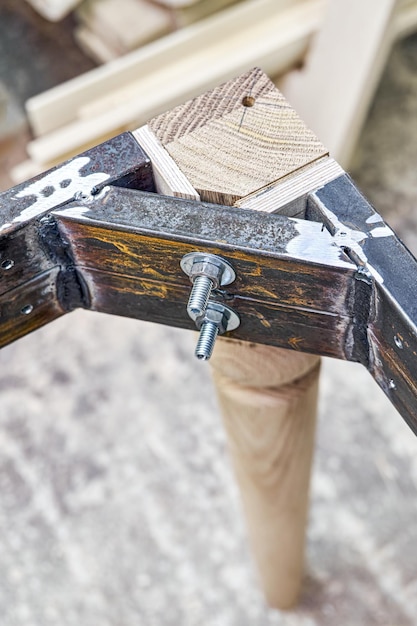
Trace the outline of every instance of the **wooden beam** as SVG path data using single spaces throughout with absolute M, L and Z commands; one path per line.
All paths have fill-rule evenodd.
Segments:
M 366 0 L 330 0 L 323 24 L 308 56 L 306 65 L 301 71 L 295 72 L 286 77 L 281 86 L 285 95 L 309 126 L 328 147 L 332 156 L 347 167 L 374 92 L 392 44 L 395 29 L 394 14 L 400 4 L 400 0 Z

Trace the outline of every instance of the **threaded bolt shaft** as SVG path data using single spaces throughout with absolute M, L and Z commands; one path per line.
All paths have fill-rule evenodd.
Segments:
M 219 333 L 219 327 L 214 323 L 209 321 L 205 321 L 201 326 L 199 339 L 196 348 L 195 352 L 195 356 L 200 360 L 207 360 L 211 357 L 214 347 L 216 339 Z
M 194 320 L 205 312 L 214 283 L 209 277 L 202 275 L 195 277 L 193 284 L 187 307 L 187 311 L 190 317 Z

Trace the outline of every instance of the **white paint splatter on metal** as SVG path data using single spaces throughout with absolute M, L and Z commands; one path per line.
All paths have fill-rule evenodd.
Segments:
M 333 233 L 333 239 L 337 246 L 343 247 L 352 251 L 360 264 L 367 268 L 377 282 L 381 284 L 384 282 L 383 278 L 375 268 L 369 264 L 368 259 L 361 245 L 364 240 L 368 239 L 370 235 L 374 238 L 383 237 L 394 235 L 393 231 L 386 225 L 378 214 L 374 214 L 367 219 L 367 223 L 377 223 L 381 222 L 383 226 L 375 228 L 368 234 L 358 230 L 351 229 L 340 221 L 337 216 L 324 205 L 316 195 L 315 200 L 320 207 L 321 212 L 326 216 L 332 227 Z M 378 220 L 374 219 L 377 215 Z
M 355 264 L 343 257 L 344 255 L 338 246 L 334 245 L 334 239 L 327 229 L 323 229 L 322 224 L 293 218 L 289 218 L 294 223 L 299 235 L 293 238 L 287 246 L 287 252 L 292 256 L 301 260 L 344 268 L 355 268 Z
M 381 222 L 383 222 L 383 218 L 377 213 L 373 213 L 370 217 L 367 218 L 366 223 L 369 224 Z
M 385 224 L 383 226 L 379 227 L 373 229 L 370 234 L 371 234 L 372 238 L 378 238 L 385 237 L 394 236 L 394 232 L 392 231 L 390 227 Z
M 78 218 L 84 215 L 89 211 L 89 207 L 85 205 L 83 206 L 76 206 L 72 205 L 71 207 L 67 208 L 59 209 L 59 211 L 55 212 L 54 211 L 54 215 L 58 215 L 60 216 Z
M 78 218 L 88 213 L 89 209 L 88 203 L 96 200 L 101 199 L 111 190 L 111 186 L 104 186 L 98 194 L 83 199 L 83 205 L 76 205 L 72 203 L 70 207 L 58 209 L 54 214 L 58 214 L 62 216 Z
M 81 169 L 90 162 L 90 157 L 76 157 L 71 161 L 46 175 L 42 178 L 28 185 L 14 197 L 21 198 L 35 196 L 33 203 L 22 211 L 12 222 L 23 222 L 49 210 L 64 202 L 69 200 L 77 195 L 82 194 L 89 195 L 93 188 L 109 178 L 109 174 L 102 172 L 96 172 L 84 176 L 80 174 Z

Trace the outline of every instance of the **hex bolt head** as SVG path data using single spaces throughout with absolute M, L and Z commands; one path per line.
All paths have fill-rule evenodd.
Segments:
M 195 356 L 200 360 L 206 360 L 210 359 L 218 335 L 236 329 L 240 324 L 240 318 L 231 308 L 217 302 L 209 301 L 205 313 L 196 320 L 197 327 L 200 329 L 200 333 L 195 352 Z
M 194 321 L 205 312 L 210 295 L 213 289 L 227 285 L 234 281 L 236 276 L 232 266 L 226 261 L 216 255 L 206 253 L 195 252 L 187 254 L 183 257 L 180 263 L 182 270 L 188 275 L 193 286 L 189 299 L 187 307 L 188 314 Z

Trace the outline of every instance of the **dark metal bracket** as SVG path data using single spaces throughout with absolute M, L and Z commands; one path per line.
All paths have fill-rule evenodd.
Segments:
M 305 220 L 156 195 L 151 164 L 131 134 L 124 133 L 54 169 L 0 195 L 0 347 L 78 307 L 187 328 L 195 328 L 186 311 L 190 282 L 179 266 L 183 255 L 197 250 L 218 255 L 230 262 L 238 275 L 233 283 L 214 291 L 215 300 L 232 306 L 242 322 L 232 336 L 241 340 L 267 344 L 360 362 L 365 365 L 413 430 L 417 433 L 417 306 L 414 295 L 417 291 L 417 262 L 345 175 L 308 195 Z

